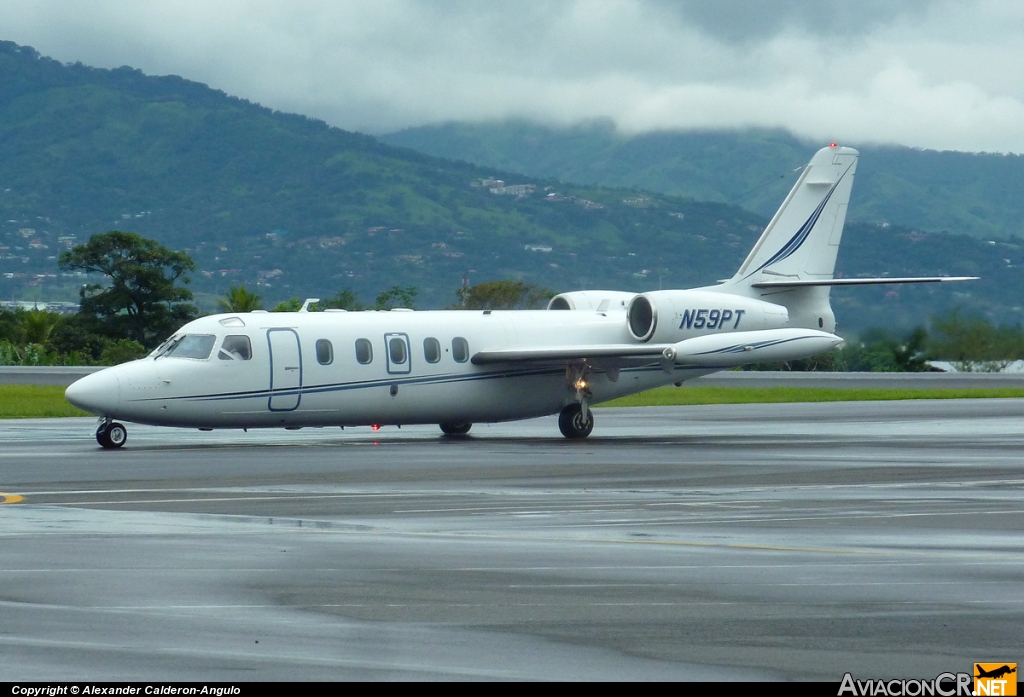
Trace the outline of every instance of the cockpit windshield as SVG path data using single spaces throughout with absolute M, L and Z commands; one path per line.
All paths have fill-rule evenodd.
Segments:
M 149 357 L 157 358 L 164 354 L 170 346 L 172 346 L 177 340 L 181 338 L 180 335 L 172 335 L 163 341 L 163 342 L 150 352 Z
M 157 354 L 157 358 L 161 357 L 188 358 L 202 360 L 209 358 L 216 340 L 215 335 L 181 335 L 165 343 L 163 351 Z

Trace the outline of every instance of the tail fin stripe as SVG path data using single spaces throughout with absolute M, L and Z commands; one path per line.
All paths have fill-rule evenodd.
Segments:
M 788 326 L 832 332 L 835 326 L 835 317 L 829 302 L 831 285 L 845 285 L 843 281 L 833 283 L 836 262 L 859 157 L 857 150 L 832 144 L 816 152 L 734 275 L 720 285 L 711 287 L 719 292 L 757 298 L 782 307 L 788 315 Z M 775 351 L 774 347 L 762 350 Z
M 838 181 L 826 195 L 818 206 L 807 220 L 790 240 L 774 255 L 747 276 L 748 277 L 779 261 L 784 260 L 799 250 L 810 234 L 829 200 L 839 184 Z

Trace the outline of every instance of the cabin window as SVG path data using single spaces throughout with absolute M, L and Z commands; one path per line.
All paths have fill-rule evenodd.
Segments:
M 204 360 L 209 358 L 217 338 L 212 335 L 185 335 L 169 346 L 164 355 L 177 358 L 186 358 Z
M 355 343 L 355 348 L 357 361 L 361 364 L 371 364 L 373 357 L 372 346 L 370 341 L 367 339 L 358 339 Z
M 390 360 L 392 364 L 401 365 L 406 362 L 406 344 L 403 338 L 397 337 L 393 337 L 389 341 Z
M 456 362 L 462 363 L 467 361 L 469 357 L 469 348 L 467 340 L 461 337 L 455 337 L 452 341 L 452 347 L 453 357 Z
M 438 339 L 431 337 L 424 340 L 424 354 L 426 362 L 431 363 L 439 363 L 441 353 L 440 346 Z
M 217 357 L 222 360 L 250 360 L 252 357 L 252 352 L 250 340 L 248 336 L 240 335 L 230 335 L 225 338 Z
M 315 348 L 318 362 L 322 365 L 330 365 L 333 361 L 333 347 L 331 341 L 324 339 L 316 340 Z

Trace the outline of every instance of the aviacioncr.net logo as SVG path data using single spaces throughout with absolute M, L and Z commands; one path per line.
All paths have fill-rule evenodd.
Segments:
M 1017 663 L 974 663 L 974 689 L 973 694 L 978 697 L 998 696 L 1003 697 L 1014 697 L 1017 693 Z
M 838 693 L 839 697 L 846 695 L 860 697 L 972 697 L 972 675 L 968 673 L 953 673 L 945 672 L 930 680 L 918 679 L 892 679 L 886 680 L 878 679 L 860 680 L 854 679 L 850 673 L 845 673 Z

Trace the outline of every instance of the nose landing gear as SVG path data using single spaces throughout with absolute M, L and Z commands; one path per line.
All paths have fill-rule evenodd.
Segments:
M 96 440 L 104 449 L 116 449 L 122 447 L 127 440 L 127 431 L 124 425 L 119 423 L 108 420 L 104 420 L 99 426 L 96 432 Z

